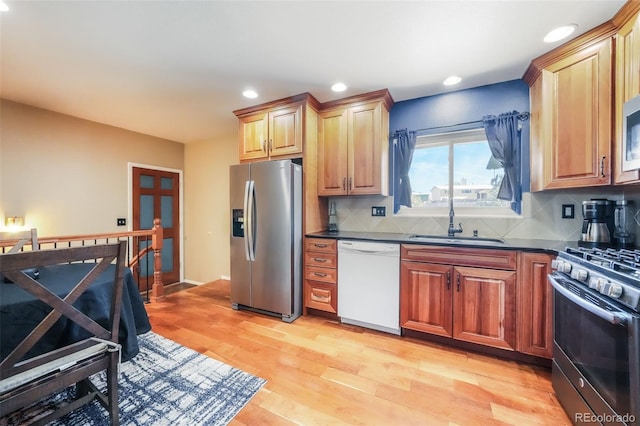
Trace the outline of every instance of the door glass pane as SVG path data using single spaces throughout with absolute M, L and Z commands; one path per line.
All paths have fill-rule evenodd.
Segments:
M 140 175 L 140 187 L 143 188 L 154 188 L 154 177 L 149 175 Z
M 140 229 L 149 229 L 153 228 L 154 210 L 153 206 L 154 198 L 152 195 L 140 195 Z
M 173 188 L 173 180 L 172 178 L 162 177 L 161 180 L 161 189 L 168 190 L 172 190 Z
M 153 251 L 149 251 L 140 259 L 139 268 L 139 272 L 141 277 L 153 277 Z M 140 241 L 139 246 L 139 251 L 151 245 L 151 240 L 146 240 Z
M 162 226 L 165 228 L 173 228 L 173 213 L 172 209 L 173 197 L 171 196 L 161 196 L 161 212 Z
M 169 272 L 173 272 L 173 238 L 164 238 L 163 241 L 163 245 L 161 253 L 162 265 L 162 273 Z

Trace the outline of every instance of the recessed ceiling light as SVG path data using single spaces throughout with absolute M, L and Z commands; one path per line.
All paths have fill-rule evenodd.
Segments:
M 7 4 L 5 2 L 1 1 L 0 2 L 0 12 L 4 12 L 9 10 L 9 8 Z
M 451 77 L 447 77 L 443 82 L 444 85 L 449 86 L 457 84 L 462 80 L 460 77 L 456 76 L 449 76 Z
M 335 92 L 342 92 L 346 90 L 347 88 L 347 86 L 343 83 L 334 83 L 336 84 L 332 85 L 331 90 Z
M 243 91 L 242 95 L 248 98 L 253 99 L 258 97 L 258 93 L 253 90 L 250 89 Z
M 579 27 L 575 24 L 570 24 L 563 26 L 559 27 L 549 32 L 544 38 L 544 42 L 549 43 L 555 42 L 564 39 L 570 35 Z

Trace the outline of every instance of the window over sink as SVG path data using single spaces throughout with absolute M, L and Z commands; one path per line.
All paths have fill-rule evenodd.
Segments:
M 436 216 L 449 214 L 449 201 L 452 197 L 456 215 L 495 216 L 516 216 L 510 207 L 510 202 L 498 199 L 497 195 L 504 175 L 504 170 L 492 154 L 483 128 L 418 136 L 409 174 L 412 191 L 412 208 L 402 206 L 397 214 L 401 215 Z

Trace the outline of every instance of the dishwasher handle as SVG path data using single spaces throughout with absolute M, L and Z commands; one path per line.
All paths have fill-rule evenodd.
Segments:
M 338 253 L 347 253 L 371 255 L 376 255 L 399 256 L 400 249 L 398 244 L 363 241 L 338 241 Z

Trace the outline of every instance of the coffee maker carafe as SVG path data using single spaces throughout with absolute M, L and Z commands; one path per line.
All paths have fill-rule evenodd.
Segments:
M 615 203 L 613 200 L 601 199 L 594 199 L 587 201 L 583 201 L 582 206 L 583 222 L 581 235 L 581 239 L 578 245 L 590 247 L 607 247 L 612 246 L 612 237 L 614 229 L 614 213 Z

